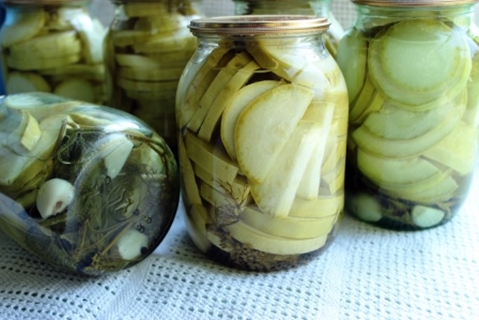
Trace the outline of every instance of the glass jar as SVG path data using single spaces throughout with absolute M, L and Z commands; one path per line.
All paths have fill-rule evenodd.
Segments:
M 15 93 L 0 99 L 0 230 L 42 260 L 61 269 L 80 274 L 95 275 L 125 269 L 143 260 L 154 251 L 166 234 L 171 225 L 177 209 L 179 194 L 179 176 L 176 160 L 163 139 L 144 123 L 131 115 L 114 109 L 68 99 L 48 93 Z
M 179 157 L 188 232 L 198 247 L 216 260 L 241 269 L 267 271 L 288 268 L 317 255 L 332 241 L 344 202 L 343 195 L 348 108 L 346 86 L 339 68 L 321 39 L 329 24 L 327 19 L 301 16 L 237 16 L 194 20 L 189 26 L 199 40 L 197 51 L 188 64 L 180 81 L 177 96 L 177 118 L 179 131 Z
M 196 39 L 189 31 L 187 27 L 190 20 L 199 17 L 198 5 L 202 2 L 197 0 L 112 0 L 116 7 L 114 19 L 111 24 L 105 42 L 105 59 L 107 66 L 107 79 L 108 105 L 135 115 L 149 124 L 163 137 L 176 155 L 177 149 L 177 142 L 175 112 L 175 98 L 178 82 L 185 66 L 196 49 Z
M 347 209 L 362 220 L 384 227 L 405 230 L 419 230 L 440 225 L 450 220 L 460 209 L 467 195 L 472 176 L 477 164 L 479 109 L 479 38 L 473 26 L 473 5 L 477 1 L 408 0 L 396 1 L 356 0 L 355 4 L 357 12 L 357 18 L 354 25 L 340 42 L 337 59 L 348 86 L 350 106 L 346 198 Z
M 91 17 L 87 7 L 90 1 L 66 0 L 3 0 L 2 4 L 6 7 L 6 19 L 0 31 L 0 44 L 3 60 L 2 66 L 7 94 L 27 92 L 49 92 L 72 99 L 101 104 L 105 102 L 104 81 L 104 71 L 102 47 L 104 28 L 98 19 Z
M 248 0 L 233 0 L 235 7 L 235 14 L 242 15 L 282 14 L 314 15 L 327 18 L 330 22 L 330 26 L 324 34 L 324 38 L 323 40 L 328 50 L 334 57 L 336 56 L 338 44 L 344 33 L 344 31 L 342 27 L 335 17 L 331 8 L 332 0 Z

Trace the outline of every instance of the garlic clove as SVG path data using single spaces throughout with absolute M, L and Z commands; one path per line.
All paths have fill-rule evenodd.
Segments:
M 351 202 L 348 207 L 356 216 L 365 221 L 372 222 L 376 222 L 380 220 L 383 216 L 381 212 L 382 211 L 381 206 L 378 201 L 371 196 L 364 194 L 360 194 L 352 198 Z
M 36 201 L 36 205 L 39 212 L 43 219 L 45 219 L 49 217 L 57 214 L 61 212 L 71 203 L 74 198 L 74 186 L 69 182 L 63 179 L 55 178 L 45 182 L 40 188 L 37 195 Z
M 445 216 L 445 212 L 439 209 L 424 206 L 420 205 L 416 205 L 411 212 L 412 219 L 414 224 L 419 227 L 423 228 L 427 228 L 432 227 L 438 224 L 443 220 Z
M 118 241 L 117 244 L 118 251 L 121 257 L 125 260 L 133 260 L 141 256 L 143 248 L 147 248 L 148 242 L 148 238 L 145 234 L 138 231 L 139 230 L 131 229 L 125 232 Z
M 132 141 L 131 141 L 123 135 L 119 137 L 115 137 L 113 141 L 102 151 L 105 166 L 107 170 L 107 174 L 110 179 L 114 179 L 120 172 L 129 157 L 134 145 Z

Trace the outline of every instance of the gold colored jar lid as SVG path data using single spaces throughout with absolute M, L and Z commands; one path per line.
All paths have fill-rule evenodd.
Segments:
M 462 5 L 469 4 L 473 4 L 479 2 L 479 0 L 351 0 L 353 3 L 358 4 L 374 6 L 389 7 L 423 7 L 446 6 Z
M 312 16 L 290 15 L 251 15 L 249 16 L 231 16 L 219 17 L 196 19 L 191 21 L 189 27 L 192 33 L 196 35 L 206 34 L 229 35 L 261 35 L 291 33 L 314 33 L 326 31 L 329 27 L 330 21 L 326 18 Z

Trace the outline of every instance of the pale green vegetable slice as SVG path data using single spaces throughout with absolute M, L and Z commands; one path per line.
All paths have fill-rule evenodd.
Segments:
M 347 84 L 349 101 L 353 101 L 359 93 L 365 82 L 368 44 L 366 38 L 359 30 L 351 29 L 340 39 L 336 60 L 341 70 Z
M 358 148 L 357 155 L 357 161 L 359 169 L 370 179 L 380 184 L 409 185 L 407 184 L 419 183 L 424 180 L 436 179 L 441 176 L 442 171 L 436 166 L 429 161 L 425 160 L 420 157 L 416 157 L 403 159 L 399 159 L 379 157 L 372 155 Z
M 9 137 L 9 147 L 14 151 L 20 154 L 24 155 L 30 152 L 34 148 L 36 144 L 39 140 L 41 136 L 41 130 L 38 123 L 34 117 L 27 111 L 21 109 L 22 119 L 20 124 L 17 129 L 12 132 Z
M 211 107 L 224 88 L 226 88 L 229 82 L 237 73 L 241 69 L 250 63 L 252 60 L 251 56 L 245 52 L 243 52 L 232 57 L 228 62 L 226 66 L 220 70 L 208 87 L 203 96 L 199 102 L 195 101 L 194 103 L 198 105 L 194 115 L 188 125 L 189 129 L 195 132 L 197 132 L 200 128 Z
M 476 163 L 478 140 L 478 129 L 471 126 L 462 121 L 460 121 L 452 131 L 451 133 L 433 147 L 424 152 L 424 157 L 428 158 L 443 164 L 451 168 L 460 174 L 465 175 L 472 172 Z
M 24 156 L 20 156 L 16 153 L 4 148 L 4 152 L 0 155 L 0 159 L 2 164 L 0 168 L 0 184 L 7 187 L 21 186 L 25 185 L 29 180 L 43 170 L 48 167 L 48 160 L 52 153 L 60 134 L 64 119 L 68 118 L 64 115 L 55 115 L 47 118 L 39 123 L 42 134 L 38 142 L 28 154 Z
M 269 168 L 266 169 L 268 173 L 261 183 L 251 183 L 251 192 L 257 204 L 263 212 L 273 217 L 284 217 L 288 216 L 303 176 L 315 148 L 314 147 L 321 134 L 321 127 L 318 123 L 306 121 L 300 121 L 289 137 L 284 146 Z
M 286 84 L 270 90 L 253 101 L 248 107 L 243 110 L 238 118 L 235 130 L 235 141 L 237 158 L 242 172 L 251 180 L 256 183 L 260 183 L 264 180 L 282 149 L 286 144 L 301 118 L 302 118 L 313 97 L 313 91 L 304 87 L 292 84 Z
M 279 219 L 268 216 L 255 207 L 246 206 L 240 215 L 241 220 L 247 224 L 260 231 L 275 236 L 296 239 L 307 239 L 329 234 L 331 231 L 337 218 L 335 214 L 321 218 L 286 217 Z
M 58 57 L 52 58 L 44 58 L 32 57 L 28 59 L 24 58 L 18 58 L 14 56 L 10 55 L 6 55 L 6 63 L 9 67 L 24 71 L 31 70 L 40 70 L 54 68 L 64 66 L 75 63 L 79 62 L 81 59 L 81 55 L 78 53 L 65 56 Z
M 280 81 L 270 80 L 265 80 L 263 81 L 258 81 L 243 87 L 231 98 L 222 115 L 221 124 L 221 138 L 226 150 L 232 159 L 236 159 L 236 155 L 234 139 L 234 134 L 237 120 L 241 112 L 253 101 L 262 94 L 267 92 L 280 84 Z
M 97 95 L 94 86 L 89 81 L 82 79 L 78 78 L 74 78 L 62 82 L 56 86 L 54 90 L 54 94 L 72 99 L 77 100 L 94 103 L 97 99 Z
M 437 124 L 435 128 L 420 136 L 410 139 L 398 140 L 386 139 L 376 135 L 364 126 L 362 126 L 352 132 L 352 140 L 361 148 L 370 153 L 378 156 L 391 157 L 405 157 L 417 155 L 432 147 L 452 131 L 462 117 L 466 108 L 467 99 L 465 94 L 461 94 L 461 96 L 450 102 L 456 105 L 454 112 L 441 123 Z
M 38 58 L 45 58 L 45 59 L 70 55 L 79 53 L 81 49 L 81 45 L 79 40 L 76 35 L 75 31 L 67 31 L 63 32 L 52 33 L 35 37 L 29 40 L 13 45 L 9 49 L 11 55 L 21 59 L 29 59 L 32 55 Z
M 9 94 L 19 93 L 38 92 L 50 92 L 51 90 L 50 86 L 46 80 L 40 75 L 36 73 L 26 72 L 13 72 L 8 75 L 6 82 L 6 89 Z
M 437 19 L 417 19 L 398 22 L 371 40 L 368 60 L 370 76 L 374 84 L 385 96 L 399 104 L 415 110 L 423 110 L 433 107 L 436 101 L 452 98 L 465 88 L 471 68 L 471 59 L 468 44 L 465 38 L 459 33 Z
M 31 38 L 40 32 L 45 23 L 47 15 L 43 9 L 36 9 L 32 10 L 16 10 L 6 16 L 6 19 L 0 31 L 0 43 L 5 47 L 27 40 Z
M 318 197 L 321 178 L 321 170 L 324 156 L 325 156 L 326 147 L 332 124 L 333 121 L 334 105 L 326 103 L 321 103 L 313 100 L 303 118 L 314 119 L 320 128 L 320 133 L 315 142 L 314 149 L 312 154 L 307 164 L 296 193 L 297 196 L 307 199 L 312 199 Z M 307 112 L 312 109 L 315 109 L 313 118 L 313 112 L 309 113 Z
M 416 112 L 397 107 L 390 103 L 386 103 L 381 111 L 371 113 L 366 119 L 363 124 L 366 128 L 376 135 L 385 139 L 400 140 L 404 140 L 413 139 L 424 135 L 438 127 L 438 125 L 444 122 L 456 112 L 456 99 L 439 105 L 432 109 L 421 112 Z
M 235 93 L 244 86 L 259 68 L 258 64 L 254 61 L 251 61 L 238 71 L 226 84 L 216 97 L 210 107 L 205 117 L 198 134 L 199 137 L 206 141 L 210 141 L 213 132 L 222 115 L 224 109 Z
M 251 248 L 265 252 L 281 255 L 298 254 L 302 254 L 314 251 L 324 246 L 328 237 L 327 235 L 305 239 L 294 239 L 276 236 L 265 233 L 258 230 L 241 221 L 225 227 L 229 232 L 230 235 L 235 239 Z M 215 241 L 211 237 L 209 232 L 208 237 L 211 241 Z M 216 240 L 214 245 L 219 245 Z

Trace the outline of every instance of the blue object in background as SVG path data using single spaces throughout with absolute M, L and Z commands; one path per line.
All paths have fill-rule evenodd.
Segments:
M 1 65 L 0 68 L 0 95 L 4 95 L 5 93 L 5 87 L 3 77 L 3 72 L 1 69 Z M 0 6 L 0 27 L 2 26 L 5 18 L 5 10 L 4 8 Z

